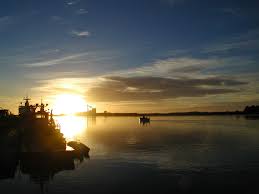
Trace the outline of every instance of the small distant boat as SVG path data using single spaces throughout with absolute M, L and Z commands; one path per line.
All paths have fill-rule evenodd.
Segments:
M 150 118 L 145 116 L 143 116 L 139 118 L 140 123 L 150 123 Z

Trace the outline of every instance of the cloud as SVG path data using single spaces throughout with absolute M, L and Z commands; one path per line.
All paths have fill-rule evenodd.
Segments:
M 61 58 L 48 60 L 39 62 L 30 63 L 22 64 L 23 66 L 28 67 L 39 67 L 50 66 L 55 65 L 78 58 L 82 57 L 83 56 L 87 55 L 87 53 L 79 53 L 81 54 L 77 54 L 66 56 Z
M 140 67 L 124 70 L 113 72 L 112 76 L 113 75 L 130 76 L 148 76 L 171 77 L 182 77 L 184 76 L 200 78 L 210 75 L 214 76 L 216 74 L 212 70 L 216 68 L 231 66 L 237 65 L 244 64 L 249 62 L 249 60 L 238 57 L 223 57 L 197 58 L 184 56 L 182 57 L 174 57 L 165 59 L 157 60 L 153 62 Z M 227 68 L 222 68 L 225 69 Z
M 89 31 L 78 31 L 74 30 L 70 33 L 73 35 L 79 37 L 87 37 L 91 35 Z
M 203 70 L 205 68 L 201 65 L 197 65 L 195 66 L 186 66 L 178 68 L 173 69 L 172 71 L 176 73 L 190 73 L 199 72 Z
M 123 101 L 146 100 L 157 100 L 174 98 L 185 97 L 202 97 L 208 95 L 222 94 L 233 93 L 240 92 L 232 87 L 244 85 L 248 83 L 235 80 L 217 77 L 201 79 L 187 78 L 177 78 L 179 79 L 156 77 L 150 77 L 146 76 L 144 77 L 107 77 L 102 80 L 99 84 L 87 90 L 87 96 L 90 101 L 100 102 L 111 101 Z
M 203 53 L 210 54 L 227 53 L 225 52 L 237 51 L 252 50 L 252 51 L 256 49 L 259 50 L 259 30 L 257 27 L 256 29 L 250 30 L 248 32 L 241 34 L 237 35 L 233 35 L 230 39 L 221 41 L 217 41 L 220 43 L 213 44 L 202 49 L 201 52 Z
M 54 49 L 47 49 L 39 52 L 46 55 L 47 54 L 55 54 L 62 51 L 60 50 L 62 49 L 56 49 L 58 48 Z
M 78 4 L 80 1 L 81 0 L 75 0 L 73 1 L 69 1 L 65 3 L 69 6 L 70 6 Z
M 216 63 L 216 59 L 202 59 L 187 57 L 172 57 L 174 58 L 169 58 L 165 59 L 157 60 L 150 64 L 145 65 L 140 67 L 124 70 L 123 70 L 119 72 L 115 72 L 114 74 L 118 74 L 124 76 L 170 76 L 174 75 L 179 76 L 192 73 L 191 71 L 190 71 L 193 67 L 193 71 L 195 68 L 197 73 L 197 67 L 201 70 L 208 66 L 209 66 Z M 189 69 L 189 70 L 188 72 L 184 71 L 185 68 Z M 182 75 L 179 73 L 182 72 Z
M 88 12 L 88 11 L 84 9 L 80 9 L 76 11 L 76 14 L 81 15 L 89 13 Z
M 40 93 L 45 95 L 47 96 L 51 96 L 60 93 L 68 93 L 84 95 L 87 90 L 88 86 L 95 85 L 93 84 L 97 81 L 90 78 L 83 77 L 79 78 L 74 78 L 72 77 L 70 78 L 65 75 L 68 78 L 62 78 L 50 79 L 43 77 L 46 79 L 41 80 L 37 80 L 36 83 L 32 89 L 32 91 L 36 91 L 36 93 Z
M 257 48 L 258 50 L 259 46 L 259 39 L 252 39 L 248 40 L 238 40 L 233 41 L 223 42 L 219 44 L 216 44 L 204 49 L 204 53 L 212 53 L 227 52 L 237 50 L 252 49 Z

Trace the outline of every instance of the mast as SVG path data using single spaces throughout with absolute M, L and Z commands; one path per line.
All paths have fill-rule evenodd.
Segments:
M 24 101 L 25 99 L 25 106 L 29 106 L 29 100 L 31 100 L 28 96 L 27 94 L 26 97 L 23 98 Z

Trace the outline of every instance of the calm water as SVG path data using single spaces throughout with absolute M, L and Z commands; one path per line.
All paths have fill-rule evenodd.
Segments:
M 91 148 L 90 158 L 83 161 L 75 161 L 75 170 L 56 170 L 47 180 L 35 180 L 31 174 L 24 174 L 17 170 L 14 179 L 0 179 L 0 193 L 38 193 L 42 192 L 49 193 L 119 193 L 183 193 L 198 192 L 211 193 L 235 191 L 244 193 L 248 190 L 259 190 L 258 186 L 259 172 L 259 120 L 250 120 L 243 117 L 220 116 L 170 117 L 151 117 L 151 123 L 143 126 L 138 123 L 138 117 L 102 117 L 92 118 L 68 116 L 64 117 L 56 117 L 67 140 L 79 140 Z M 38 165 L 39 172 L 42 167 Z

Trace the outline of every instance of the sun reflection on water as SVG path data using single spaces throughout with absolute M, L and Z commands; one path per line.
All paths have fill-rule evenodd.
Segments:
M 70 115 L 66 115 L 68 116 L 59 116 L 55 117 L 56 122 L 60 125 L 60 129 L 67 141 L 76 140 L 78 140 L 86 130 L 88 126 L 88 124 L 87 117 L 81 117 Z

